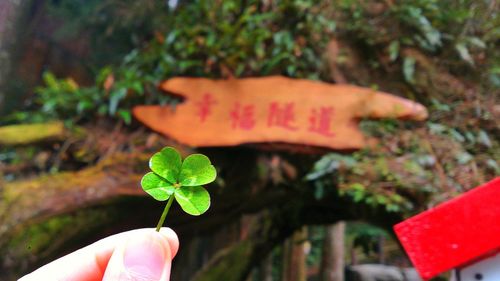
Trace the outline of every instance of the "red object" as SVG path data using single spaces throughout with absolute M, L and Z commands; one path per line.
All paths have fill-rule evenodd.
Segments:
M 272 102 L 269 108 L 268 123 L 268 127 L 278 126 L 295 132 L 298 128 L 293 125 L 295 120 L 294 109 L 294 103 L 287 103 L 282 106 L 277 102 Z
M 491 181 L 467 192 L 458 197 L 395 225 L 394 230 L 411 260 L 423 279 L 427 280 L 451 269 L 460 267 L 500 250 L 500 176 Z
M 254 127 L 256 122 L 255 115 L 255 105 L 245 105 L 241 106 L 237 101 L 234 105 L 233 111 L 231 111 L 230 116 L 232 120 L 232 129 L 252 130 Z
M 199 107 L 198 115 L 199 115 L 201 123 L 205 122 L 207 118 L 212 112 L 212 107 L 217 103 L 210 93 L 205 93 L 201 101 L 196 103 Z
M 314 132 L 328 137 L 332 137 L 336 135 L 330 131 L 332 116 L 333 118 L 334 108 L 332 107 L 319 107 L 321 108 L 312 109 L 311 114 L 309 120 L 310 125 L 309 130 L 310 132 Z

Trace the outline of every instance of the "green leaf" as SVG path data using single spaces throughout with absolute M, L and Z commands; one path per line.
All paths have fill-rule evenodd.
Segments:
M 461 59 L 465 61 L 471 65 L 474 65 L 474 61 L 469 51 L 469 50 L 465 44 L 466 43 L 459 43 L 455 45 L 455 48 L 459 55 L 460 55 Z
M 473 156 L 470 154 L 466 152 L 461 152 L 463 153 L 456 154 L 455 157 L 457 161 L 460 165 L 464 165 L 468 163 L 472 160 L 473 160 Z
M 132 116 L 130 111 L 128 110 L 121 109 L 119 110 L 118 111 L 118 115 L 124 120 L 125 124 L 129 125 L 131 122 L 131 120 Z
M 182 164 L 180 155 L 174 148 L 170 147 L 165 147 L 159 152 L 154 154 L 151 158 L 149 163 L 150 169 L 158 175 L 162 177 L 172 184 L 177 183 Z
M 415 75 L 415 65 L 416 61 L 415 58 L 411 57 L 407 56 L 409 57 L 405 57 L 403 61 L 403 72 L 405 80 L 411 84 L 414 84 L 415 82 L 414 73 Z
M 207 184 L 215 180 L 216 176 L 216 172 L 215 168 L 211 163 L 208 157 L 204 155 L 200 154 L 192 154 L 186 158 L 182 164 L 182 166 L 179 177 L 179 182 L 184 186 L 197 186 Z
M 487 46 L 485 42 L 479 38 L 477 37 L 468 37 L 466 38 L 469 44 L 477 48 L 483 49 L 487 48 Z
M 399 54 L 400 46 L 399 41 L 394 40 L 394 41 L 391 42 L 388 49 L 389 53 L 390 61 L 394 61 L 398 58 Z
M 490 168 L 497 173 L 500 173 L 500 165 L 498 165 L 498 163 L 493 159 L 487 159 L 486 161 L 486 165 Z
M 111 93 L 110 96 L 108 111 L 110 116 L 114 116 L 118 108 L 120 101 L 121 101 L 126 97 L 127 93 L 127 89 L 125 88 L 121 88 Z
M 144 191 L 150 195 L 155 199 L 159 201 L 164 201 L 168 199 L 174 192 L 175 188 L 172 184 L 168 182 L 163 178 L 152 172 L 148 172 L 141 180 L 141 185 Z
M 477 137 L 478 138 L 478 142 L 488 148 L 491 148 L 493 144 L 492 143 L 490 138 L 486 132 L 487 131 L 481 130 L 480 130 Z
M 200 215 L 206 212 L 210 205 L 210 198 L 209 194 L 207 190 L 201 186 L 189 186 L 187 187 L 183 187 L 175 190 L 175 197 L 177 201 L 182 208 L 185 212 L 191 215 Z
M 57 79 L 53 73 L 49 72 L 45 72 L 43 75 L 43 79 L 49 89 L 53 89 L 58 90 L 60 89 L 59 81 L 58 83 Z

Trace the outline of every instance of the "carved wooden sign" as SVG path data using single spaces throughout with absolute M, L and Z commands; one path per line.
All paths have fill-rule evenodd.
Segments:
M 193 146 L 233 146 L 245 143 L 255 143 L 272 142 L 309 145 L 337 149 L 356 149 L 366 146 L 370 141 L 357 129 L 360 118 L 401 118 L 422 120 L 427 117 L 427 110 L 420 104 L 371 89 L 348 85 L 337 85 L 320 82 L 275 76 L 271 77 L 221 80 L 212 80 L 201 78 L 173 78 L 162 83 L 161 90 L 185 97 L 184 102 L 174 108 L 157 106 L 136 106 L 133 111 L 136 118 L 154 130 L 185 144 Z

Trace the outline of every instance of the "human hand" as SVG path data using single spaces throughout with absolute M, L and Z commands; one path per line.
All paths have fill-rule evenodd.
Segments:
M 177 236 L 174 231 L 169 228 L 162 228 L 159 233 L 151 229 L 137 229 L 110 236 L 58 259 L 19 279 L 21 281 L 59 280 L 64 281 L 126 281 L 170 281 L 171 262 L 178 250 L 179 244 Z

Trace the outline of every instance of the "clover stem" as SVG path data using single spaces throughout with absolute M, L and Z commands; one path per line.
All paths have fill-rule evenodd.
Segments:
M 174 196 L 173 194 L 172 194 L 169 199 L 166 205 L 158 223 L 156 229 L 157 232 L 159 232 L 164 222 L 170 208 L 173 202 Z

